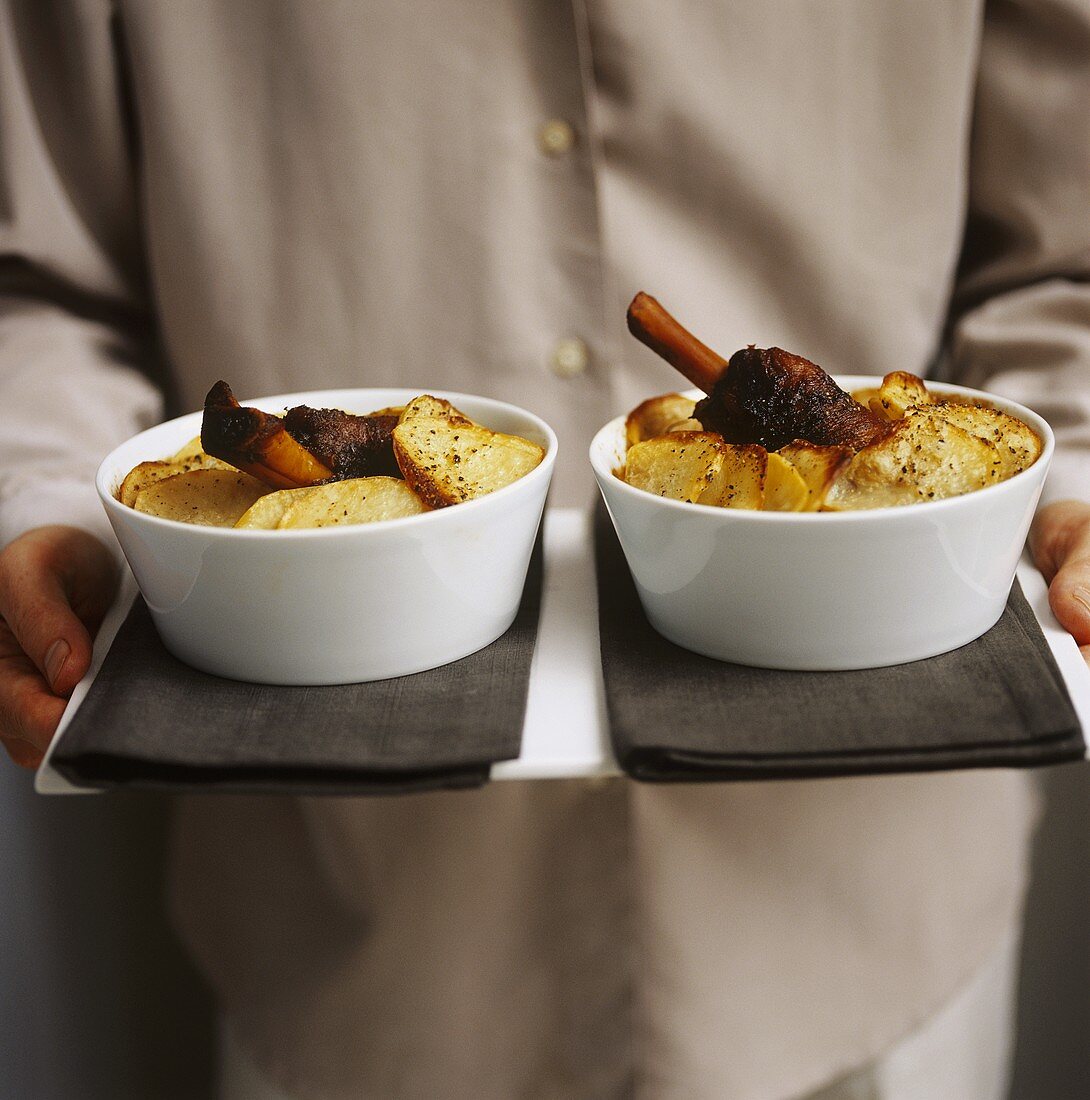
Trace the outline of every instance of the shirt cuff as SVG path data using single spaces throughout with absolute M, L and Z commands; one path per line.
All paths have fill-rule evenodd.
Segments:
M 22 485 L 18 491 L 5 499 L 0 508 L 0 547 L 4 546 L 25 532 L 41 526 L 59 524 L 81 528 L 99 539 L 120 564 L 124 564 L 124 557 L 93 484 L 80 480 L 50 479 Z

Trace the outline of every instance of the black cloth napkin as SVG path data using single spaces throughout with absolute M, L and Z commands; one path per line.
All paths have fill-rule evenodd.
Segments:
M 519 611 L 513 626 L 490 646 L 457 662 L 413 675 L 369 683 L 319 687 L 278 687 L 227 680 L 194 670 L 170 655 L 161 643 L 144 602 L 137 598 L 87 695 L 52 756 L 55 768 L 73 783 L 86 786 L 308 794 L 388 794 L 480 786 L 488 779 L 492 763 L 519 756 L 531 661 L 536 638 L 542 581 L 542 546 L 538 538 Z
M 900 666 L 848 672 L 795 672 L 759 669 L 717 661 L 682 649 L 660 636 L 648 622 L 608 515 L 600 506 L 595 523 L 601 645 L 608 717 L 613 748 L 622 768 L 634 778 L 651 781 L 688 781 L 795 778 L 1005 766 L 1039 766 L 1084 758 L 1085 745 L 1077 717 L 1057 667 L 1035 617 L 1016 582 L 1002 618 L 985 636 L 953 652 Z

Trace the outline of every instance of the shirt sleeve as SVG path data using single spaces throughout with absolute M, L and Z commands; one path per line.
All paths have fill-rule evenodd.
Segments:
M 949 346 L 951 377 L 967 385 L 987 389 L 1033 407 L 1053 425 L 1059 443 L 1042 499 L 1090 498 L 1090 0 L 1001 0 L 986 7 L 971 146 L 969 205 L 965 244 L 956 285 Z
M 66 523 L 84 527 L 115 545 L 92 482 L 98 463 L 113 446 L 162 416 L 160 389 L 153 381 L 158 362 L 137 222 L 134 135 L 126 128 L 117 31 L 106 3 L 95 0 L 69 0 L 56 4 L 0 4 L 0 546 L 41 523 Z

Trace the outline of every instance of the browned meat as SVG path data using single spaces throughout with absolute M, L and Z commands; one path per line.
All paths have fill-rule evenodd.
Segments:
M 819 445 L 836 445 L 857 451 L 887 434 L 890 426 L 844 392 L 822 368 L 802 357 L 777 348 L 763 349 L 751 347 L 736 352 L 731 358 L 727 369 L 714 385 L 709 396 L 698 403 L 694 415 L 707 430 L 720 432 L 729 443 L 759 443 L 769 450 L 776 450 L 798 438 Z
M 392 434 L 400 418 L 396 415 L 360 416 L 333 409 L 315 409 L 304 405 L 288 410 L 284 419 L 285 427 L 298 442 L 332 470 L 334 479 L 370 476 L 401 476 L 393 451 Z
M 773 451 L 797 438 L 819 445 L 836 445 L 858 450 L 888 433 L 890 425 L 853 400 L 820 366 L 779 348 L 759 349 L 751 346 L 732 355 L 729 363 L 690 334 L 656 300 L 641 292 L 633 300 L 627 314 L 629 331 L 710 396 L 697 404 L 694 416 L 707 430 L 721 433 L 727 441 L 735 443 L 758 443 Z
M 275 488 L 295 488 L 314 484 L 330 479 L 332 471 L 287 433 L 282 419 L 254 408 L 241 406 L 225 381 L 218 381 L 206 395 L 200 441 L 205 452 L 226 462 Z

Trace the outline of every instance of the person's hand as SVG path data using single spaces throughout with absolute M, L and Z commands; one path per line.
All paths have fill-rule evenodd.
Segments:
M 1090 503 L 1068 500 L 1053 503 L 1041 509 L 1036 516 L 1030 532 L 1029 543 L 1034 560 L 1049 586 L 1049 603 L 1059 623 L 1072 634 L 1088 664 L 1090 664 Z
M 28 531 L 0 551 L 0 742 L 16 763 L 29 768 L 38 766 L 65 709 L 65 699 L 88 670 L 92 653 L 92 639 L 118 587 L 116 562 L 101 541 L 82 529 L 64 526 L 47 526 Z

